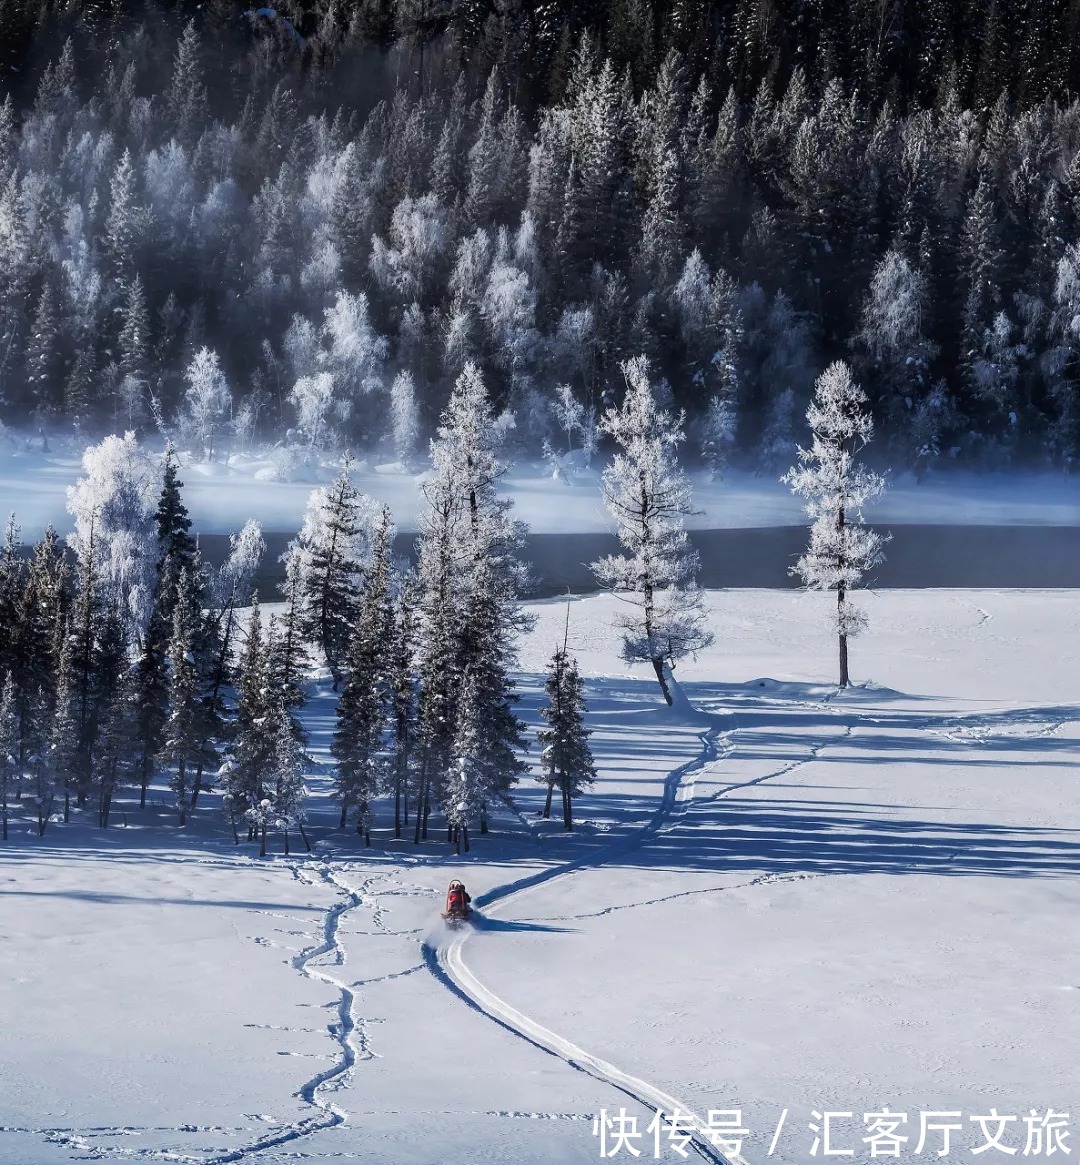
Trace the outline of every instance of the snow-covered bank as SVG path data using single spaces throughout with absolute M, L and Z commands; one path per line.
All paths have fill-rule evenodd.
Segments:
M 938 474 L 918 485 L 909 474 L 893 476 L 884 499 L 867 514 L 871 521 L 886 524 L 1011 525 L 1080 526 L 1080 478 L 1051 474 L 983 475 L 959 471 Z M 197 529 L 206 534 L 225 534 L 239 529 L 252 516 L 268 531 L 293 532 L 299 527 L 312 485 L 332 479 L 340 467 L 329 465 L 307 471 L 304 481 L 275 481 L 276 465 L 270 456 L 236 455 L 225 465 L 184 459 L 185 498 Z M 70 527 L 65 491 L 81 474 L 79 455 L 72 451 L 46 455 L 9 444 L 0 449 L 0 513 L 15 510 L 27 541 L 38 537 L 49 522 L 65 534 Z M 515 514 L 536 533 L 601 532 L 610 528 L 600 497 L 597 472 L 580 470 L 571 482 L 554 480 L 542 464 L 519 464 L 508 474 L 505 493 L 515 501 Z M 721 481 L 711 481 L 705 472 L 692 472 L 696 513 L 686 524 L 695 530 L 801 525 L 804 516 L 798 499 L 776 480 L 733 470 Z M 419 511 L 419 477 L 399 466 L 360 461 L 353 474 L 357 487 L 390 506 L 400 529 L 415 530 Z
M 448 877 L 458 873 L 476 894 L 589 855 L 585 867 L 517 896 L 478 927 L 464 954 L 471 972 L 501 999 L 584 1050 L 703 1109 L 743 1109 L 747 1161 L 762 1165 L 782 1109 L 790 1113 L 773 1157 L 783 1163 L 807 1159 L 811 1108 L 856 1112 L 855 1121 L 836 1124 L 837 1143 L 867 1156 L 862 1114 L 887 1107 L 908 1114 L 906 1156 L 915 1149 L 921 1109 L 961 1109 L 964 1144 L 980 1134 L 968 1115 L 1070 1109 L 1079 941 L 1066 921 L 1080 904 L 1076 763 L 1080 741 L 1080 688 L 1061 648 L 1080 633 L 1080 592 L 891 592 L 865 596 L 871 630 L 852 644 L 852 673 L 863 686 L 836 697 L 827 596 L 752 590 L 708 595 L 716 647 L 679 667 L 680 682 L 700 713 L 691 719 L 659 708 L 656 682 L 617 663 L 608 598 L 571 602 L 570 639 L 587 675 L 600 783 L 579 805 L 582 827 L 572 838 L 535 822 L 541 787 L 522 786 L 519 817 L 504 814 L 462 861 L 438 838 L 418 852 L 380 836 L 370 852 L 334 829 L 323 777 L 316 777 L 315 854 L 256 861 L 247 847 L 235 850 L 212 806 L 183 834 L 156 819 L 105 835 L 88 825 L 52 826 L 43 843 L 22 831 L 1 854 L 0 1080 L 20 1082 L 1 1102 L 0 1163 L 46 1165 L 98 1153 L 106 1161 L 168 1149 L 181 1161 L 340 1159 L 447 1165 L 513 1161 L 531 1165 L 599 1160 L 590 1117 L 631 1103 L 627 1097 L 497 1026 L 433 978 L 422 954 Z M 637 829 L 655 813 L 667 774 L 701 756 L 703 729 L 714 729 L 716 755 L 694 771 L 692 800 L 641 845 L 602 846 Z M 533 603 L 538 622 L 522 653 L 525 716 L 533 720 L 542 668 L 563 628 L 565 603 Z M 333 704 L 324 692 L 307 709 L 317 755 L 323 757 Z M 321 1079 L 319 1098 L 347 1115 L 343 1124 L 313 1132 Z M 1024 1149 L 1022 1124 L 1012 1124 L 1005 1141 Z M 265 1137 L 275 1145 L 235 1157 Z

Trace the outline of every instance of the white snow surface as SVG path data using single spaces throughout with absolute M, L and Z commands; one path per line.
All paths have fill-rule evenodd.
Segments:
M 749 1131 L 741 1158 L 763 1164 L 782 1112 L 788 1112 L 772 1157 L 783 1163 L 808 1159 L 813 1109 L 854 1113 L 834 1122 L 833 1144 L 869 1159 L 864 1113 L 905 1112 L 903 1157 L 915 1153 L 921 1110 L 961 1110 L 952 1156 L 983 1143 L 974 1114 L 1015 1114 L 1003 1138 L 1023 1155 L 1028 1110 L 1071 1112 L 1080 1017 L 1078 738 L 1080 689 L 1063 647 L 1080 634 L 1080 591 L 890 591 L 864 597 L 871 629 L 851 646 L 856 687 L 837 693 L 824 596 L 780 591 L 722 591 L 708 595 L 716 647 L 678 669 L 684 703 L 667 710 L 652 679 L 617 664 L 610 597 L 571 601 L 570 638 L 587 678 L 600 782 L 580 803 L 575 833 L 536 818 L 543 790 L 531 782 L 460 859 L 438 833 L 422 847 L 388 837 L 386 806 L 371 850 L 337 826 L 324 769 L 312 775 L 314 853 L 268 856 L 232 843 L 211 796 L 181 833 L 155 790 L 147 812 L 121 803 L 116 828 L 102 833 L 77 814 L 39 840 L 22 820 L 0 856 L 0 1165 L 40 1165 L 89 1159 L 203 1162 L 369 1161 L 397 1165 L 552 1164 L 600 1160 L 592 1116 L 624 1106 L 644 1130 L 657 1095 L 694 1110 L 739 1109 Z M 523 716 L 534 725 L 543 665 L 562 634 L 566 603 L 541 603 L 522 657 Z M 448 878 L 462 876 L 481 909 L 473 929 L 447 933 L 437 914 Z M 315 759 L 326 762 L 333 698 L 318 688 L 306 712 Z M 660 1160 L 683 1159 L 663 1141 Z
M 909 474 L 891 475 L 885 497 L 868 511 L 870 521 L 893 524 L 1080 525 L 1080 477 L 1045 473 L 1005 475 L 957 472 L 938 474 L 919 484 Z M 311 489 L 340 473 L 340 462 L 324 461 L 298 469 L 297 480 L 278 480 L 280 468 L 272 449 L 262 454 L 237 454 L 209 464 L 187 454 L 181 455 L 184 494 L 197 530 L 209 534 L 235 533 L 249 518 L 257 518 L 267 532 L 291 532 L 299 528 Z M 49 454 L 41 453 L 34 442 L 3 440 L 0 444 L 0 518 L 14 509 L 26 540 L 36 539 L 50 522 L 65 535 L 72 526 L 66 510 L 66 489 L 80 477 L 80 449 L 55 446 Z M 579 467 L 568 480 L 556 480 L 542 463 L 516 463 L 505 479 L 506 493 L 515 503 L 515 515 L 537 533 L 605 532 L 611 525 L 600 498 L 598 460 L 591 469 Z M 775 478 L 733 470 L 716 482 L 701 470 L 691 472 L 696 514 L 686 520 L 688 528 L 706 529 L 767 527 L 802 524 L 805 520 L 800 500 Z M 390 505 L 399 530 L 416 530 L 423 473 L 371 458 L 354 462 L 353 478 L 359 489 Z

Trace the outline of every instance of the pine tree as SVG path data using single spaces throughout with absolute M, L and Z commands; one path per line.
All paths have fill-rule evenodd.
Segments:
M 163 764 L 176 766 L 170 783 L 181 828 L 187 821 L 190 771 L 198 765 L 203 751 L 204 734 L 201 719 L 200 679 L 195 657 L 196 647 L 197 623 L 201 616 L 197 601 L 195 581 L 185 568 L 181 573 L 177 586 L 177 599 L 173 609 L 172 632 L 168 650 L 168 712 L 162 732 L 163 741 L 158 757 Z
M 121 397 L 126 409 L 126 428 L 133 429 L 145 422 L 151 394 L 150 373 L 150 333 L 148 309 L 145 292 L 141 278 L 136 274 L 128 286 L 122 313 L 122 322 L 119 338 L 120 357 L 118 366 L 121 378 Z
M 169 711 L 168 651 L 174 628 L 174 614 L 179 595 L 178 582 L 185 575 L 193 586 L 199 582 L 196 542 L 190 533 L 192 523 L 182 496 L 175 451 L 170 443 L 165 450 L 162 483 L 154 518 L 157 555 L 150 616 L 138 649 L 134 681 L 137 694 L 135 713 L 136 726 L 135 737 L 136 766 L 140 788 L 140 807 L 144 807 L 148 787 L 153 778 L 164 739 L 163 735 Z
M 11 628 L 9 665 L 16 682 L 17 736 L 18 744 L 17 767 L 20 774 L 31 767 L 33 757 L 43 757 L 47 749 L 49 727 L 55 702 L 61 652 L 66 638 L 69 602 L 67 570 L 63 549 L 51 525 L 35 548 L 17 603 Z
M 391 387 L 392 431 L 395 454 L 402 467 L 407 469 L 414 452 L 419 433 L 419 417 L 415 386 L 412 375 L 407 371 L 402 371 L 395 378 Z
M 0 551 L 0 627 L 7 628 L 7 633 L 0 638 L 0 674 L 7 675 L 15 665 L 16 632 L 20 600 L 23 589 L 23 567 L 18 555 L 21 531 L 12 512 L 5 528 L 3 547 Z
M 392 530 L 388 510 L 384 508 L 374 532 L 371 563 L 347 660 L 347 678 L 337 709 L 338 720 L 330 750 L 337 763 L 336 796 L 341 804 L 341 827 L 345 825 L 349 812 L 355 812 L 357 830 L 369 845 L 373 818 L 372 803 L 388 781 L 389 757 L 385 738 L 393 703 L 391 650 L 393 645 L 394 616 L 390 559 Z
M 285 600 L 285 608 L 270 646 L 269 666 L 273 685 L 293 720 L 295 734 L 302 740 L 303 732 L 294 713 L 305 704 L 307 698 L 302 683 L 307 657 L 306 646 L 303 633 L 304 607 L 305 556 L 302 548 L 294 541 L 282 557 L 285 567 L 286 576 L 280 590 Z
M 930 364 L 936 353 L 924 334 L 923 323 L 928 287 L 926 278 L 896 251 L 888 251 L 876 268 L 864 306 L 862 327 L 855 342 L 864 354 L 864 361 L 874 387 L 876 406 L 889 427 L 893 442 L 912 458 L 909 429 L 913 412 L 928 390 Z
M 274 747 L 272 760 L 273 794 L 272 802 L 274 815 L 282 828 L 285 854 L 290 854 L 289 831 L 292 826 L 298 830 L 306 850 L 311 851 L 304 825 L 306 819 L 305 802 L 308 792 L 303 779 L 304 767 L 304 753 L 297 737 L 289 710 L 280 700 L 273 707 L 268 730 L 273 732 Z
M 0 821 L 2 825 L 2 841 L 8 841 L 9 807 L 18 779 L 18 757 L 19 749 L 16 695 L 13 676 L 9 670 L 6 675 L 0 699 Z
M 306 635 L 318 648 L 326 660 L 337 688 L 343 677 L 344 660 L 357 616 L 360 588 L 368 559 L 373 503 L 352 485 L 347 467 L 331 487 L 313 490 L 298 541 L 305 555 L 304 582 L 305 593 L 304 626 Z
M 487 798 L 504 795 L 520 769 L 512 750 L 521 744 L 520 725 L 510 710 L 514 700 L 508 673 L 513 664 L 515 634 L 529 624 L 518 609 L 518 593 L 526 575 L 517 555 L 525 529 L 510 518 L 510 503 L 498 495 L 497 484 L 507 467 L 497 453 L 498 437 L 489 399 L 479 369 L 470 363 L 459 377 L 431 447 L 433 474 L 423 489 L 429 507 L 422 519 L 418 569 L 422 629 L 418 663 L 420 743 L 420 774 L 415 841 L 424 837 L 432 792 L 447 806 L 438 783 L 451 773 L 453 743 L 459 732 L 458 714 L 460 689 L 467 672 L 484 705 L 477 711 L 485 735 L 474 772 L 483 783 L 468 803 L 480 813 L 481 832 L 485 832 Z
M 176 140 L 187 149 L 192 148 L 208 120 L 206 105 L 207 99 L 200 62 L 202 51 L 194 21 L 189 19 L 178 42 L 171 81 L 166 98 L 166 113 Z
M 137 254 L 139 208 L 135 204 L 135 171 L 130 150 L 125 148 L 111 176 L 109 212 L 104 225 L 104 249 L 120 289 L 125 288 L 135 273 Z
M 416 715 L 416 685 L 413 666 L 416 647 L 417 623 L 415 604 L 417 600 L 415 579 L 408 575 L 400 584 L 396 598 L 393 634 L 390 657 L 390 682 L 392 697 L 392 722 L 393 734 L 392 773 L 394 800 L 394 836 L 399 839 L 409 822 L 409 792 L 412 773 L 417 730 Z
M 866 395 L 852 379 L 848 365 L 838 360 L 820 375 L 806 416 L 813 434 L 811 449 L 798 448 L 799 464 L 781 479 L 806 500 L 806 511 L 812 520 L 809 548 L 792 569 L 811 590 L 837 590 L 835 625 L 838 633 L 841 688 L 849 685 L 848 640 L 866 626 L 865 614 L 852 604 L 848 593 L 858 585 L 866 571 L 881 561 L 884 538 L 861 523 L 862 507 L 877 498 L 884 490 L 884 479 L 856 463 L 855 457 L 873 436 L 873 423 L 866 406 Z
M 547 701 L 541 708 L 541 714 L 548 726 L 537 733 L 544 770 L 543 781 L 549 786 L 543 817 L 549 818 L 553 791 L 557 786 L 561 794 L 565 830 L 573 829 L 572 802 L 595 782 L 596 773 L 588 738 L 592 731 L 585 726 L 586 709 L 583 684 L 576 660 L 567 652 L 565 638 L 563 645 L 556 650 L 549 664 L 545 686 Z
M 237 822 L 247 820 L 250 828 L 249 841 L 270 822 L 262 804 L 266 797 L 266 784 L 273 765 L 274 737 L 267 733 L 268 717 L 271 711 L 267 653 L 257 600 L 252 607 L 236 684 L 237 696 L 236 722 L 232 756 L 224 784 L 224 804 L 235 834 Z
M 73 673 L 75 640 L 67 637 L 61 650 L 56 685 L 56 694 L 48 731 L 46 751 L 35 766 L 35 796 L 37 815 L 38 835 L 43 836 L 52 817 L 58 789 L 64 788 L 66 802 L 78 753 L 79 739 L 79 712 L 73 685 Z
M 616 624 L 623 630 L 623 659 L 651 663 L 667 704 L 673 704 L 670 670 L 681 657 L 695 653 L 712 643 L 712 634 L 704 627 L 703 601 L 694 581 L 698 556 L 689 546 L 682 519 L 692 512 L 690 484 L 676 462 L 675 450 L 684 437 L 682 416 L 676 417 L 657 407 L 645 358 L 637 357 L 622 365 L 628 388 L 621 408 L 610 407 L 600 421 L 600 430 L 611 436 L 619 448 L 602 477 L 603 498 L 616 524 L 618 538 L 626 553 L 606 557 L 590 565 L 601 587 L 616 592 L 633 605 L 633 613 L 620 616 Z
M 479 814 L 484 803 L 485 782 L 482 767 L 481 713 L 478 706 L 476 681 L 471 673 L 466 671 L 462 679 L 456 710 L 456 723 L 442 793 L 449 837 L 455 846 L 455 853 L 469 852 L 469 822 Z
M 109 605 L 104 615 L 96 648 L 94 696 L 95 703 L 94 779 L 98 795 L 98 819 L 100 827 L 107 828 L 115 791 L 129 775 L 132 757 L 133 721 L 131 714 L 134 693 L 129 666 L 124 622 L 115 605 Z
M 26 354 L 26 376 L 28 403 L 38 421 L 58 419 L 63 403 L 61 386 L 62 382 L 63 362 L 59 346 L 59 307 L 56 294 L 51 281 L 47 279 L 42 288 L 31 325 Z

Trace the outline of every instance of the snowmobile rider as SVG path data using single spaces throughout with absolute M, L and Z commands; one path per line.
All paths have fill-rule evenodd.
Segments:
M 468 906 L 472 899 L 467 893 L 463 884 L 460 880 L 455 879 L 450 882 L 446 902 L 446 915 L 460 914 L 465 917 L 468 913 Z

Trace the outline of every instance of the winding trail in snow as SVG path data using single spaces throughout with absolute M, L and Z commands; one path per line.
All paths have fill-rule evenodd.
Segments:
M 424 943 L 425 958 L 434 975 L 459 997 L 514 1034 L 568 1063 L 574 1068 L 615 1087 L 644 1106 L 664 1113 L 670 1118 L 677 1114 L 687 1131 L 692 1128 L 691 1145 L 701 1158 L 719 1165 L 747 1165 L 745 1159 L 727 1144 L 722 1152 L 713 1140 L 715 1134 L 691 1107 L 654 1084 L 626 1072 L 549 1029 L 496 994 L 473 973 L 464 960 L 464 949 L 471 931 L 465 927 L 437 945 Z M 700 734 L 701 750 L 697 756 L 668 775 L 659 807 L 647 823 L 635 831 L 581 857 L 493 889 L 475 899 L 478 907 L 498 910 L 529 889 L 590 869 L 594 869 L 674 828 L 694 800 L 697 774 L 735 751 L 734 736 L 740 731 L 735 714 L 724 716 L 731 728 L 721 729 L 720 717 L 688 708 L 699 718 L 712 721 L 710 728 Z M 848 738 L 854 729 L 850 719 L 838 738 L 819 741 L 807 754 L 753 780 L 727 785 L 702 803 L 710 802 L 733 791 L 767 782 L 815 760 L 826 746 Z M 775 876 L 766 876 L 746 884 L 755 885 L 780 880 Z M 833 696 L 815 706 L 825 708 Z
M 614 1087 L 646 1107 L 665 1113 L 670 1118 L 677 1114 L 687 1132 L 692 1126 L 692 1146 L 702 1158 L 718 1165 L 748 1165 L 739 1154 L 721 1153 L 713 1144 L 706 1123 L 686 1104 L 649 1082 L 632 1075 L 581 1048 L 566 1037 L 557 1034 L 505 1001 L 476 977 L 464 961 L 463 949 L 472 931 L 463 927 L 437 946 L 425 941 L 424 956 L 434 975 L 460 997 L 516 1035 L 568 1063 L 572 1067 Z M 671 772 L 666 779 L 660 806 L 644 826 L 584 856 L 495 888 L 476 898 L 476 907 L 501 908 L 526 890 L 603 864 L 664 831 L 685 812 L 693 797 L 696 774 L 719 757 L 716 742 L 720 730 L 715 726 L 700 734 L 702 749 L 694 759 Z

